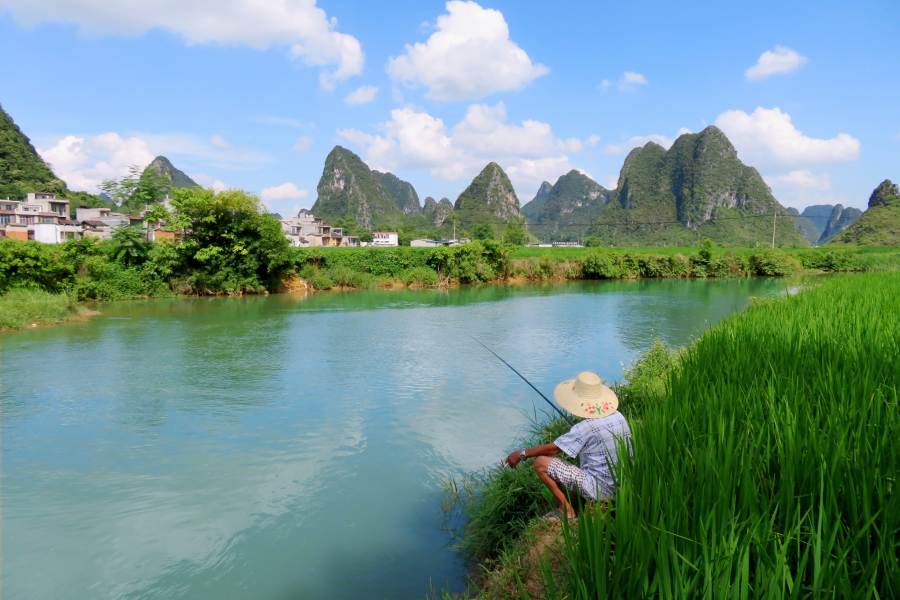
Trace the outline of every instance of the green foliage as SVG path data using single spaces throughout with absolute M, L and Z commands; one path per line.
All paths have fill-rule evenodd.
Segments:
M 793 296 L 758 302 L 706 333 L 679 358 L 680 368 L 671 374 L 661 401 L 648 404 L 639 423 L 632 424 L 634 460 L 618 464 L 619 487 L 612 510 L 604 515 L 583 511 L 576 529 L 565 529 L 568 571 L 544 575 L 569 591 L 568 598 L 805 598 L 809 597 L 888 598 L 900 596 L 900 564 L 897 560 L 900 502 L 894 475 L 900 470 L 900 415 L 900 315 L 896 309 L 900 275 L 891 273 L 833 279 Z
M 400 276 L 401 281 L 408 285 L 432 286 L 437 284 L 438 280 L 438 274 L 432 268 L 421 266 L 415 268 L 403 271 Z
M 233 189 L 218 193 L 211 189 L 185 188 L 176 190 L 172 202 L 174 214 L 170 224 L 184 229 L 183 243 L 179 247 L 185 258 L 185 266 L 192 276 L 195 288 L 200 291 L 236 293 L 270 291 L 277 289 L 280 275 L 291 266 L 288 242 L 282 232 L 280 223 L 273 215 L 263 212 L 259 199 L 242 191 Z
M 669 378 L 678 373 L 680 364 L 679 360 L 682 350 L 675 349 L 657 339 L 641 356 L 624 371 L 624 376 L 628 383 L 615 387 L 620 403 L 619 410 L 631 420 L 639 419 L 644 411 L 650 406 L 662 401 Z
M 846 230 L 828 243 L 830 247 L 851 246 L 900 246 L 900 199 L 896 202 L 888 204 L 879 204 L 868 209 Z
M 529 219 L 533 224 L 530 229 L 540 239 L 559 241 L 576 241 L 583 238 L 593 220 L 602 218 L 603 209 L 614 194 L 577 170 L 572 170 L 557 181 L 547 193 L 547 198 L 540 203 L 537 215 L 533 206 L 529 210 Z
M 474 178 L 472 182 L 459 196 L 454 206 L 454 215 L 468 227 L 486 223 L 506 223 L 512 220 L 518 220 L 522 218 L 519 206 L 519 202 L 511 182 L 503 170 L 497 163 L 491 162 Z
M 478 240 L 495 240 L 495 232 L 493 224 L 489 223 L 474 224 L 473 231 L 473 239 Z
M 332 288 L 335 285 L 333 281 L 327 274 L 323 273 L 316 273 L 309 280 L 312 286 L 316 289 L 323 290 Z
M 528 236 L 523 225 L 517 222 L 511 222 L 506 225 L 506 228 L 503 237 L 503 241 L 508 244 L 516 246 L 522 246 L 528 243 Z
M 39 289 L 52 293 L 61 293 L 75 283 L 75 266 L 71 260 L 66 260 L 65 250 L 59 246 L 46 245 L 35 241 L 20 241 L 6 238 L 0 240 L 0 294 L 15 288 L 26 288 Z
M 584 246 L 589 248 L 596 247 L 604 247 L 608 245 L 599 237 L 590 236 L 585 239 Z
M 32 324 L 56 324 L 78 316 L 81 311 L 76 299 L 73 295 L 66 292 L 56 294 L 37 289 L 13 289 L 0 296 L 0 331 L 20 329 Z
M 137 211 L 146 206 L 162 201 L 172 188 L 171 182 L 168 176 L 161 174 L 153 165 L 143 169 L 137 165 L 130 165 L 129 174 L 118 179 L 103 180 L 100 187 L 112 200 L 115 205 L 133 211 Z
M 146 241 L 144 230 L 138 226 L 122 226 L 117 228 L 113 231 L 112 238 L 114 244 L 110 252 L 110 257 L 126 266 L 133 266 L 143 264 L 147 259 L 150 252 L 150 243 Z

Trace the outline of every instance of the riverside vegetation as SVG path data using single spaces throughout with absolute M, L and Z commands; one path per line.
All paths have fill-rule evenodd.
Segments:
M 445 484 L 449 509 L 460 508 L 468 515 L 460 547 L 485 567 L 480 598 L 811 598 L 815 597 L 884 598 L 900 596 L 900 502 L 895 479 L 900 466 L 900 443 L 894 433 L 900 426 L 900 316 L 896 311 L 900 274 L 873 274 L 831 279 L 793 296 L 755 301 L 744 313 L 730 317 L 678 353 L 657 344 L 625 374 L 629 382 L 617 390 L 634 435 L 634 460 L 619 464 L 620 489 L 608 513 L 582 511 L 576 524 L 551 525 L 533 520 L 550 506 L 532 470 L 492 470 Z M 548 442 L 566 426 L 556 418 L 536 430 L 528 444 Z
M 263 211 L 257 197 L 238 190 L 218 192 L 195 187 L 174 190 L 172 214 L 156 204 L 156 218 L 164 219 L 174 228 L 185 232 L 180 243 L 145 243 L 140 229 L 119 227 L 109 241 L 86 238 L 59 245 L 45 245 L 34 241 L 0 240 L 0 295 L 19 288 L 67 295 L 78 301 L 161 297 L 191 294 L 271 293 L 284 289 L 364 289 L 402 285 L 429 286 L 523 280 L 609 279 L 643 277 L 729 277 L 759 275 L 787 276 L 800 268 L 828 270 L 890 270 L 900 268 L 900 253 L 842 250 L 721 249 L 707 239 L 699 249 L 544 249 L 524 248 L 488 239 L 453 247 L 417 248 L 290 248 L 276 217 Z M 10 305 L 25 306 L 19 301 Z

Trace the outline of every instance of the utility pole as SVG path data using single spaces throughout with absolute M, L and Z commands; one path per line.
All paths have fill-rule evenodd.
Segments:
M 777 214 L 777 213 L 776 211 L 773 215 L 773 224 L 772 245 L 773 250 L 775 246 L 776 222 Z

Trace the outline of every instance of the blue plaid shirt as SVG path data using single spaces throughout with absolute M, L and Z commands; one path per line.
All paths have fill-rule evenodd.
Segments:
M 612 467 L 618 460 L 618 445 L 623 439 L 627 445 L 630 456 L 631 452 L 631 433 L 627 421 L 619 411 L 606 417 L 585 420 L 573 426 L 569 432 L 556 439 L 554 443 L 569 456 L 573 458 L 577 456 L 584 474 L 583 491 L 595 499 L 608 499 L 614 497 L 616 484 Z

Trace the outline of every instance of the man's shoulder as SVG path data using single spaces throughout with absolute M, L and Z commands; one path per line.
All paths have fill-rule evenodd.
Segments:
M 615 435 L 626 434 L 630 435 L 630 429 L 627 420 L 621 412 L 617 411 L 608 416 L 598 419 L 587 420 L 582 423 L 588 423 L 593 429 L 611 432 Z

